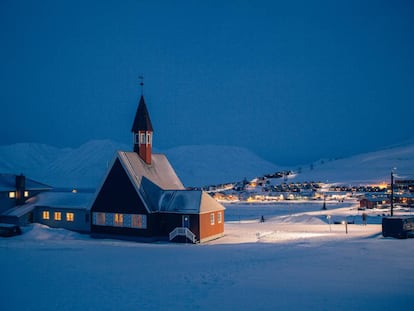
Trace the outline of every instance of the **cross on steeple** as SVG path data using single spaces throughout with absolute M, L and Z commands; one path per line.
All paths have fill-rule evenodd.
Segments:
M 142 75 L 138 77 L 140 81 L 139 85 L 141 86 L 141 95 L 143 95 L 143 90 L 144 82 L 144 78 Z

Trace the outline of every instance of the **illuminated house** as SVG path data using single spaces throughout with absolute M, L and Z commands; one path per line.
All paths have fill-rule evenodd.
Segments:
M 165 240 L 203 242 L 223 236 L 224 232 L 224 207 L 204 191 L 196 190 L 186 190 L 164 154 L 152 154 L 153 128 L 143 96 L 141 96 L 132 128 L 133 138 L 133 152 L 118 151 L 112 162 L 108 171 L 92 202 L 91 209 L 91 234 L 95 237 L 115 237 L 126 239 L 154 241 L 155 240 Z
M 51 187 L 36 181 L 27 178 L 23 175 L 5 174 L 0 174 L 0 222 L 4 222 L 16 224 L 26 224 L 33 221 L 32 208 L 28 208 L 26 202 L 40 193 L 51 190 Z
M 55 228 L 62 228 L 73 231 L 84 233 L 89 233 L 90 229 L 90 203 L 93 193 L 58 192 L 41 193 L 32 204 L 36 206 L 33 211 L 33 222 L 43 224 Z

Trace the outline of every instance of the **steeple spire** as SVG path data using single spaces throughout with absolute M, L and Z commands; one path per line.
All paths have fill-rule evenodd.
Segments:
M 141 96 L 143 96 L 144 82 L 144 78 L 142 75 L 140 76 L 139 77 L 141 89 Z
M 133 135 L 134 152 L 138 153 L 141 158 L 148 164 L 151 164 L 152 152 L 152 143 L 153 129 L 146 104 L 144 98 L 142 93 L 140 99 L 131 131 L 132 131 Z M 140 85 L 143 87 L 142 77 L 140 77 L 141 81 Z

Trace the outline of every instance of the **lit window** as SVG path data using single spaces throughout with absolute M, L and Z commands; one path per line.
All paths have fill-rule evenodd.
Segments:
M 25 198 L 29 197 L 29 191 L 24 191 L 24 197 L 27 197 Z
M 215 220 L 214 213 L 211 213 L 210 216 L 210 224 L 213 225 L 215 224 Z
M 217 222 L 220 223 L 222 223 L 222 212 L 218 212 L 217 218 Z
M 114 216 L 114 225 L 117 226 L 123 226 L 123 214 L 119 214 L 115 213 Z
M 71 222 L 75 221 L 74 220 L 74 213 L 66 213 L 66 221 Z
M 9 198 L 13 199 L 14 198 L 16 197 L 16 193 L 14 192 L 9 192 Z
M 61 212 L 54 212 L 54 220 L 59 221 L 61 220 Z
M 43 211 L 42 216 L 43 219 L 46 220 L 50 219 L 49 211 Z

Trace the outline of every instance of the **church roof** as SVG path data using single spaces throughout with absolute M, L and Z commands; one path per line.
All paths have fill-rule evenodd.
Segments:
M 152 212 L 180 213 L 183 214 L 200 214 L 225 209 L 222 205 L 205 192 L 200 190 L 163 190 L 146 178 L 143 178 L 141 183 L 140 192 L 141 196 L 145 199 L 149 207 Z
M 143 96 L 141 96 L 137 110 L 131 131 L 135 133 L 139 131 L 153 131 L 152 123 L 151 122 L 148 111 L 146 106 L 145 101 Z
M 128 174 L 138 188 L 141 186 L 142 177 L 149 179 L 159 187 L 166 190 L 183 190 L 184 187 L 164 154 L 152 154 L 152 161 L 151 165 L 146 164 L 136 152 L 127 152 L 119 151 L 117 155 Z
M 200 214 L 218 210 L 224 210 L 224 207 L 209 195 L 203 191 L 199 190 L 186 190 L 164 154 L 152 154 L 152 164 L 148 165 L 141 159 L 137 153 L 131 152 L 118 151 L 115 160 L 118 159 L 128 176 L 136 191 L 142 199 L 144 204 L 149 212 L 183 213 L 192 214 Z

